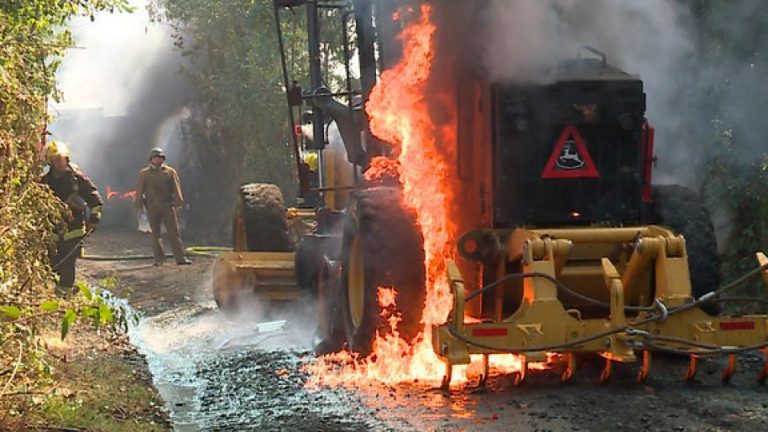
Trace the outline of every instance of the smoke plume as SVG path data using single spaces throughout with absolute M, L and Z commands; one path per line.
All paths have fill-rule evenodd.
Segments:
M 701 164 L 720 150 L 711 145 L 715 132 L 724 127 L 738 131 L 741 151 L 734 157 L 745 162 L 753 161 L 768 151 L 762 119 L 768 99 L 760 72 L 768 65 L 764 59 L 768 49 L 768 42 L 760 38 L 759 17 L 765 15 L 763 3 L 753 0 L 729 4 L 707 21 L 696 25 L 689 2 L 674 0 L 562 0 L 524 1 L 490 0 L 481 14 L 482 30 L 476 39 L 482 41 L 475 48 L 482 52 L 483 65 L 493 80 L 536 80 L 538 71 L 562 58 L 577 56 L 580 46 L 590 46 L 605 53 L 610 63 L 644 80 L 648 103 L 647 116 L 657 132 L 656 148 L 659 161 L 656 178 L 660 183 L 678 183 L 696 187 L 702 181 Z M 740 58 L 709 55 L 712 50 L 728 48 L 707 46 L 706 31 L 718 33 L 749 51 Z M 714 96 L 716 90 L 721 92 L 721 97 Z
M 69 51 L 58 72 L 59 87 L 63 94 L 63 102 L 53 105 L 51 111 L 56 120 L 51 126 L 52 139 L 64 140 L 72 147 L 73 161 L 92 177 L 102 191 L 109 185 L 116 190 L 125 191 L 134 187 L 139 169 L 146 164 L 149 149 L 155 146 L 165 147 L 169 163 L 175 165 L 181 155 L 180 119 L 187 115 L 183 108 L 188 98 L 188 87 L 179 72 L 182 61 L 180 54 L 174 50 L 170 27 L 164 25 L 151 23 L 146 8 L 146 0 L 132 0 L 132 5 L 138 9 L 132 14 L 98 14 L 93 22 L 86 18 L 75 19 L 71 24 L 76 48 Z
M 648 118 L 657 129 L 657 151 L 660 161 L 657 177 L 659 181 L 692 184 L 696 180 L 687 140 L 704 138 L 691 136 L 691 130 L 701 130 L 690 125 L 707 121 L 705 116 L 689 110 L 681 110 L 680 93 L 691 89 L 689 82 L 690 59 L 696 52 L 694 31 L 686 25 L 689 21 L 688 11 L 676 0 L 652 0 L 640 2 L 629 0 L 571 0 L 519 1 L 491 0 L 483 14 L 486 32 L 483 38 L 489 42 L 483 50 L 483 62 L 492 80 L 537 80 L 537 73 L 561 59 L 580 55 L 580 48 L 588 45 L 606 54 L 609 63 L 643 79 L 648 100 Z

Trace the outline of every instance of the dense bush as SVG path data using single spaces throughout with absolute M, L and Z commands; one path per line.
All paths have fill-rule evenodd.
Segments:
M 82 286 L 83 295 L 69 300 L 54 299 L 53 285 L 55 281 L 47 257 L 48 245 L 55 240 L 55 228 L 69 211 L 39 180 L 42 169 L 40 153 L 45 143 L 48 99 L 57 97 L 55 74 L 61 58 L 73 40 L 66 26 L 68 19 L 77 15 L 93 16 L 99 10 L 128 10 L 127 0 L 6 0 L 0 3 L 0 405 L 11 403 L 18 406 L 18 400 L 46 383 L 51 371 L 46 360 L 46 347 L 39 335 L 40 326 L 53 322 L 61 323 L 63 339 L 73 321 L 81 317 L 98 324 L 114 322 L 113 309 L 86 287 Z

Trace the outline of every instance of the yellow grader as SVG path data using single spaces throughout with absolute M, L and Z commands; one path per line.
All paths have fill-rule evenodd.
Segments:
M 727 291 L 760 275 L 768 287 L 768 258 L 758 252 L 758 268 L 736 281 L 721 287 L 715 234 L 710 217 L 697 194 L 680 186 L 652 185 L 654 131 L 645 119 L 646 97 L 641 79 L 610 66 L 597 50 L 592 56 L 565 61 L 551 68 L 540 82 L 489 82 L 474 72 L 462 78 L 456 90 L 458 128 L 457 195 L 464 210 L 456 219 L 463 233 L 458 242 L 456 259 L 446 265 L 455 302 L 445 324 L 432 328 L 433 350 L 447 365 L 444 385 L 450 384 L 452 366 L 470 363 L 470 355 L 482 354 L 487 372 L 489 354 L 521 354 L 526 362 L 543 361 L 549 353 L 560 353 L 565 360 L 564 381 L 573 376 L 577 353 L 596 353 L 606 360 L 600 380 L 609 380 L 616 363 L 639 363 L 638 382 L 650 375 L 652 352 L 667 352 L 691 357 L 686 379 L 695 378 L 698 359 L 722 355 L 729 359 L 721 380 L 728 382 L 736 369 L 736 353 L 762 349 L 768 356 L 768 319 L 765 315 L 721 316 L 719 304 L 728 300 Z M 375 300 L 378 286 L 396 287 L 398 308 L 403 318 L 397 330 L 407 339 L 416 337 L 425 300 L 423 243 L 413 212 L 403 207 L 397 186 L 365 183 L 361 175 L 374 156 L 387 152 L 371 136 L 361 109 L 376 80 L 378 65 L 391 66 L 398 53 L 380 34 L 392 29 L 395 2 L 337 1 L 324 6 L 336 11 L 346 35 L 352 21 L 357 34 L 355 51 L 361 68 L 360 88 L 355 90 L 348 74 L 346 91 L 332 92 L 324 87 L 319 51 L 318 1 L 274 0 L 278 32 L 283 7 L 307 6 L 311 90 L 289 91 L 290 110 L 306 101 L 312 108 L 313 135 L 309 146 L 321 156 L 315 188 L 322 198 L 313 209 L 286 209 L 280 191 L 274 185 L 243 185 L 234 218 L 235 251 L 220 256 L 215 264 L 214 293 L 223 310 L 242 309 L 243 297 L 276 300 L 311 299 L 317 314 L 316 352 L 324 353 L 346 348 L 367 356 L 377 331 L 388 331 Z M 341 139 L 329 139 L 328 129 L 335 124 Z M 528 369 L 524 366 L 514 381 L 522 382 Z M 768 375 L 768 361 L 759 378 L 763 382 Z

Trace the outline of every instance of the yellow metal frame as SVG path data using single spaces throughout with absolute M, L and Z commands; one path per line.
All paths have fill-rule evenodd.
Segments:
M 693 302 L 684 238 L 660 227 L 648 226 L 634 228 L 585 228 L 546 230 L 516 230 L 509 238 L 507 249 L 510 259 L 521 259 L 524 274 L 537 273 L 549 276 L 524 278 L 521 307 L 509 316 L 489 322 L 465 323 L 465 292 L 463 276 L 454 262 L 448 262 L 448 275 L 454 299 L 453 309 L 446 324 L 433 327 L 433 349 L 447 364 L 446 380 L 450 382 L 450 371 L 453 365 L 468 364 L 472 354 L 518 353 L 525 356 L 525 361 L 544 361 L 548 352 L 564 353 L 567 365 L 561 379 L 566 380 L 572 376 L 574 365 L 573 353 L 586 352 L 598 353 L 607 360 L 601 379 L 610 378 L 612 362 L 643 362 L 637 377 L 641 382 L 649 373 L 652 350 L 675 350 L 690 351 L 693 346 L 744 347 L 759 345 L 768 341 L 768 318 L 764 314 L 733 317 L 708 315 L 697 307 L 686 306 Z M 558 287 L 553 281 L 566 274 L 594 275 L 599 270 L 601 289 L 608 294 L 610 306 L 606 317 L 583 320 L 579 310 L 565 308 L 558 296 Z M 568 273 L 568 258 L 587 255 L 594 250 L 602 251 L 601 244 L 612 244 L 624 252 L 619 267 L 606 256 L 593 261 L 593 269 L 579 273 Z M 625 306 L 639 306 L 626 298 L 645 298 L 648 307 L 631 309 L 630 317 Z M 722 377 L 725 382 L 735 370 L 735 355 L 730 353 L 729 366 Z M 697 355 L 691 355 L 691 364 L 685 378 L 691 379 L 695 376 Z M 768 258 L 760 252 L 758 259 L 761 265 L 768 264 Z M 649 279 L 653 278 L 652 284 L 645 286 L 638 281 Z M 768 287 L 768 269 L 762 275 Z M 526 375 L 522 370 L 518 382 Z M 768 364 L 763 377 L 768 376 Z
M 294 252 L 226 252 L 219 255 L 214 263 L 213 278 L 213 288 L 218 298 L 224 299 L 231 295 L 238 295 L 246 291 L 252 291 L 256 299 L 283 301 L 293 301 L 301 299 L 296 283 Z
M 300 299 L 300 293 L 296 285 L 295 264 L 295 254 L 291 252 L 248 252 L 244 250 L 246 246 L 246 236 L 244 222 L 236 213 L 234 224 L 234 252 L 221 253 L 214 262 L 213 281 L 214 296 L 225 303 L 230 296 L 242 295 L 251 291 L 257 300 L 294 301 Z M 288 208 L 286 212 L 289 235 L 296 243 L 315 224 L 315 209 Z

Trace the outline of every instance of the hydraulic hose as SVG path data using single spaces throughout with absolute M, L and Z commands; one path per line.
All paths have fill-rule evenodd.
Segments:
M 558 289 L 567 293 L 572 296 L 593 304 L 607 308 L 610 308 L 610 304 L 606 302 L 584 295 L 572 289 L 557 279 L 548 274 L 539 272 L 533 272 L 531 273 L 511 273 L 485 286 L 479 290 L 475 291 L 465 298 L 465 301 L 469 301 L 482 294 L 492 289 L 494 289 L 502 283 L 512 279 L 518 279 L 533 278 L 537 277 L 549 280 L 556 285 Z M 654 311 L 656 308 L 652 306 L 645 307 L 641 306 L 625 306 L 625 311 Z
M 448 329 L 450 334 L 465 343 L 485 349 L 502 352 L 513 353 L 520 353 L 542 351 L 558 351 L 630 330 L 634 327 L 656 321 L 663 321 L 669 316 L 688 310 L 701 304 L 710 302 L 749 301 L 765 304 L 765 300 L 746 297 L 719 298 L 720 295 L 737 287 L 753 279 L 768 269 L 768 265 L 763 265 L 746 273 L 732 282 L 714 291 L 704 295 L 690 303 L 673 309 L 668 309 L 659 301 L 652 307 L 624 307 L 628 310 L 643 311 L 661 309 L 661 313 L 653 315 L 629 325 L 613 328 L 596 334 L 573 340 L 567 343 L 515 348 L 501 347 L 470 340 L 449 326 Z M 656 350 L 679 354 L 726 354 L 750 351 L 768 347 L 768 342 L 751 346 L 736 348 L 711 345 L 685 339 L 650 335 L 642 331 L 636 331 L 645 335 L 645 339 L 673 342 L 701 349 L 684 350 L 662 347 L 649 342 L 645 345 Z M 604 302 L 578 293 L 548 274 L 535 272 L 536 273 L 516 273 L 510 274 L 485 286 L 466 297 L 465 301 L 469 301 L 480 294 L 495 288 L 506 280 L 539 277 L 552 281 L 559 289 L 569 293 L 594 304 L 611 306 Z

